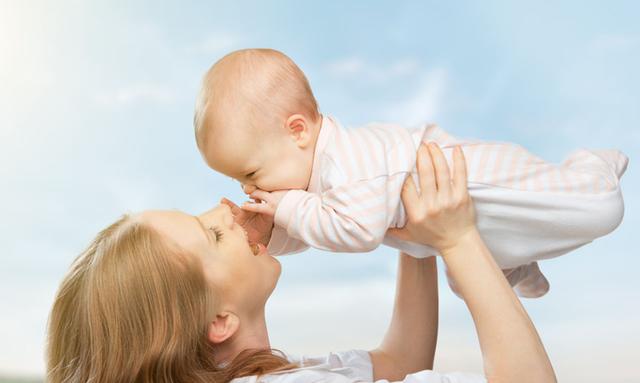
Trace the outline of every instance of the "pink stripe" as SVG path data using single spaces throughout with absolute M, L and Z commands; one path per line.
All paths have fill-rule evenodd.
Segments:
M 320 242 L 327 244 L 331 251 L 338 251 L 340 248 L 357 246 L 359 242 L 355 242 L 350 243 L 342 240 L 338 234 L 338 229 L 342 227 L 338 224 L 334 224 L 333 220 L 332 220 L 330 215 L 319 206 L 318 211 L 319 221 L 317 221 L 317 229 L 322 232 L 322 237 L 324 237 L 324 241 Z
M 483 182 L 475 176 L 477 173 L 474 167 L 476 163 L 476 156 L 477 148 L 471 145 L 467 145 L 463 147 L 464 154 L 467 162 L 467 168 L 468 180 L 472 182 Z
M 296 230 L 300 230 L 301 236 L 309 243 L 314 246 L 316 246 L 323 243 L 322 238 L 318 232 L 321 230 L 318 224 L 319 222 L 319 209 L 307 203 L 304 203 L 299 211 L 296 221 L 292 223 L 295 225 Z M 300 224 L 305 221 L 305 224 Z
M 365 143 L 366 137 L 362 130 L 357 130 L 352 133 L 355 139 L 351 141 L 353 141 L 354 145 L 354 149 L 351 155 L 354 156 L 358 164 L 360 174 L 363 174 L 370 178 L 371 175 L 371 169 L 366 166 L 364 161 L 365 155 L 365 150 L 367 146 Z
M 562 191 L 562 188 L 560 182 L 559 175 L 559 171 L 558 169 L 554 167 L 550 167 L 549 172 L 549 190 L 553 192 L 558 192 Z
M 382 200 L 386 194 L 386 183 L 379 185 L 372 184 L 352 185 L 349 187 L 341 187 L 328 191 L 326 197 L 328 200 L 333 201 L 346 207 L 349 206 L 356 206 L 362 204 L 363 201 L 370 200 Z
M 505 157 L 507 151 L 505 145 L 497 144 L 495 147 L 497 151 L 497 155 L 493 171 L 491 172 L 485 180 L 486 183 L 496 182 L 503 170 L 503 165 Z
M 519 166 L 522 158 L 519 147 L 514 146 L 511 151 L 509 160 L 508 165 L 508 169 L 505 175 L 504 180 L 505 184 L 513 188 L 520 188 L 520 176 L 517 171 L 519 170 Z
M 482 145 L 479 149 L 481 153 L 479 160 L 479 165 L 478 163 L 476 178 L 482 182 L 483 182 L 486 177 L 487 173 L 489 173 L 487 168 L 487 164 L 491 150 L 491 147 L 488 145 Z
M 560 184 L 561 190 L 562 190 L 568 193 L 572 193 L 574 190 L 574 185 L 573 185 L 571 180 L 566 171 L 565 170 L 564 172 L 562 168 L 558 170 L 560 180 Z
M 538 173 L 540 169 L 536 165 L 536 158 L 532 155 L 527 155 L 527 161 L 525 167 L 526 173 L 529 179 L 527 190 L 540 191 L 541 189 L 541 181 L 540 177 Z
M 577 184 L 576 187 L 577 192 L 582 193 L 588 193 L 590 184 L 597 183 L 598 177 L 584 171 L 587 169 L 576 169 L 574 172 L 574 176 Z
M 355 170 L 353 166 L 352 159 L 350 154 L 350 150 L 347 146 L 348 138 L 346 132 L 339 132 L 339 130 L 335 136 L 335 138 L 339 153 L 342 155 L 342 160 L 340 164 L 343 168 L 349 180 L 353 179 L 355 174 Z

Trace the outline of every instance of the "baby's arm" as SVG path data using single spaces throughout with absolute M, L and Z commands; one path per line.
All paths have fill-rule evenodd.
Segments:
M 309 248 L 307 244 L 302 241 L 292 237 L 287 234 L 286 230 L 281 227 L 274 225 L 269 243 L 268 242 L 267 250 L 269 254 L 275 256 L 293 254 L 301 252 Z
M 275 224 L 285 230 L 288 235 L 318 249 L 339 252 L 366 252 L 374 249 L 381 244 L 389 224 L 389 217 L 399 200 L 399 191 L 394 189 L 401 188 L 406 174 L 398 174 L 393 176 L 383 177 L 346 184 L 326 191 L 319 195 L 300 190 L 292 190 L 280 195 L 262 191 L 257 197 L 266 203 L 246 205 L 242 207 L 266 214 L 274 214 Z

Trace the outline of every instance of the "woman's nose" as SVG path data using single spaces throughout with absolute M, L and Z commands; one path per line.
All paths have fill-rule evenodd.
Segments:
M 234 224 L 234 218 L 231 209 L 228 205 L 224 204 L 220 204 L 218 207 L 219 210 L 221 215 L 221 219 L 224 225 L 230 228 L 232 228 Z
M 225 227 L 232 228 L 234 224 L 234 219 L 233 214 L 230 207 L 225 204 L 221 203 L 208 211 L 200 215 L 201 219 L 202 219 L 206 222 L 217 222 L 221 226 Z

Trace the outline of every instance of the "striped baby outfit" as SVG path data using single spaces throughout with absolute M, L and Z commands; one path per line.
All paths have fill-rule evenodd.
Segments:
M 400 195 L 405 178 L 411 174 L 418 185 L 415 164 L 417 149 L 421 142 L 434 141 L 439 144 L 451 168 L 453 146 L 461 145 L 467 162 L 468 188 L 476 209 L 478 229 L 497 262 L 514 286 L 531 272 L 539 273 L 536 261 L 560 256 L 614 230 L 622 220 L 624 207 L 619 181 L 627 166 L 628 158 L 618 150 L 593 150 L 581 149 L 571 152 L 561 164 L 548 163 L 513 143 L 458 139 L 434 124 L 412 129 L 392 124 L 374 123 L 358 128 L 344 128 L 335 118 L 324 116 L 315 149 L 310 182 L 307 190 L 290 190 L 284 195 L 275 213 L 275 225 L 268 248 L 270 255 L 280 255 L 302 251 L 309 246 L 333 252 L 368 252 L 383 243 L 417 257 L 437 255 L 437 251 L 431 247 L 400 240 L 386 235 L 387 228 L 404 227 L 406 216 Z

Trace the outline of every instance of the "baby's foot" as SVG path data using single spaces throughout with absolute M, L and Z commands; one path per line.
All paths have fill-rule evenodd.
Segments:
M 537 261 L 533 263 L 523 266 L 521 271 L 525 273 L 520 281 L 514 285 L 514 289 L 518 296 L 526 298 L 539 298 L 546 294 L 549 290 L 550 286 L 548 281 L 539 268 Z

